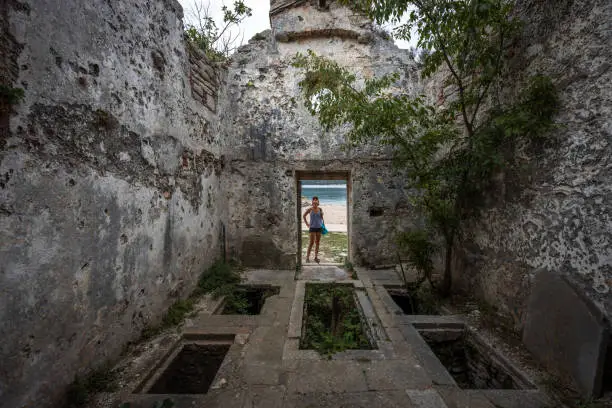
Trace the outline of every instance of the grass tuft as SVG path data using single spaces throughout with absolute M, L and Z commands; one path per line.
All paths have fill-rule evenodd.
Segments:
M 371 345 L 361 319 L 355 300 L 352 286 L 332 284 L 307 284 L 305 299 L 304 336 L 300 344 L 301 349 L 313 349 L 324 355 L 330 356 L 335 353 L 351 349 L 373 349 Z
M 78 408 L 82 407 L 89 401 L 93 394 L 103 392 L 112 392 L 118 389 L 116 373 L 111 363 L 107 362 L 91 372 L 86 376 L 82 377 L 76 376 L 74 381 L 69 387 L 67 393 L 67 408 Z
M 326 262 L 342 264 L 344 263 L 348 253 L 348 236 L 346 232 L 330 232 L 320 238 L 319 258 Z M 302 255 L 305 259 L 309 243 L 309 233 L 306 231 L 302 231 Z M 314 245 L 312 251 L 311 258 L 314 256 Z
M 141 341 L 149 339 L 165 330 L 178 325 L 183 322 L 186 316 L 194 310 L 195 305 L 200 297 L 205 294 L 210 293 L 217 297 L 227 295 L 233 292 L 236 285 L 241 281 L 240 274 L 235 265 L 217 261 L 200 276 L 197 287 L 190 296 L 185 299 L 179 299 L 169 308 L 163 317 L 161 323 L 155 326 L 147 326 L 142 330 Z

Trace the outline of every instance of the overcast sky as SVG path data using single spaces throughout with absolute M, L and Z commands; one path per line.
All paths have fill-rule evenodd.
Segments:
M 245 4 L 252 9 L 253 15 L 245 20 L 240 26 L 243 34 L 245 43 L 256 34 L 270 28 L 269 16 L 270 0 L 245 0 Z M 223 15 L 221 9 L 224 3 L 229 7 L 233 4 L 233 0 L 179 0 L 184 10 L 186 25 L 194 21 L 194 1 L 198 4 L 210 4 L 210 12 L 217 23 L 218 28 L 222 26 Z M 396 45 L 401 48 L 409 48 L 410 44 L 404 41 L 396 41 Z
M 252 16 L 247 18 L 240 26 L 244 36 L 244 42 L 246 42 L 256 34 L 270 28 L 269 16 L 270 0 L 245 0 L 245 4 L 252 9 Z M 234 0 L 179 0 L 184 9 L 185 21 L 186 25 L 193 21 L 194 15 L 194 4 L 210 4 L 210 13 L 215 20 L 218 27 L 222 27 L 223 17 L 221 9 L 224 4 L 231 8 Z

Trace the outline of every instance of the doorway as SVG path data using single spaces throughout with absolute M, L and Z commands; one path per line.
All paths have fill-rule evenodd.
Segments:
M 320 265 L 342 265 L 351 260 L 350 245 L 350 201 L 351 191 L 350 174 L 346 172 L 296 172 L 297 196 L 297 239 L 298 245 L 297 262 L 300 267 L 305 264 L 316 265 L 314 260 L 316 244 L 313 244 L 310 257 L 310 263 L 305 262 L 310 239 L 308 230 L 303 218 L 305 211 L 311 207 L 313 195 L 319 198 L 320 207 L 323 211 L 323 216 L 328 233 L 321 236 L 318 256 Z

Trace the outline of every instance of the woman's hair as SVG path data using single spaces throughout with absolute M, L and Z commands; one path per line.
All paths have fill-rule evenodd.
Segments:
M 312 200 L 316 200 L 314 199 L 319 200 L 318 196 L 314 196 L 313 195 Z

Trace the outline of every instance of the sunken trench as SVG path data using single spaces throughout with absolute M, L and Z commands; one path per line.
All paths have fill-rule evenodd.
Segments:
M 171 362 L 166 369 L 148 391 L 147 394 L 206 394 L 208 391 L 226 355 L 230 348 L 231 344 L 185 344 L 179 353 Z
M 347 350 L 371 350 L 376 348 L 372 336 L 366 323 L 353 285 L 330 283 L 308 283 L 305 288 L 305 296 L 303 318 L 303 329 L 300 341 L 300 349 L 313 349 L 322 354 L 331 354 Z
M 481 340 L 475 333 L 465 329 L 457 330 L 435 329 L 431 330 L 420 330 L 419 332 L 433 352 L 453 378 L 459 387 L 463 389 L 495 389 L 514 390 L 535 389 L 536 387 L 494 349 Z
M 411 315 L 441 315 L 437 307 L 432 300 L 425 299 L 423 295 L 418 292 L 409 291 L 403 287 L 391 286 L 385 286 L 385 289 L 396 305 L 401 309 L 404 314 Z
M 242 315 L 259 315 L 268 297 L 280 294 L 280 288 L 275 286 L 265 285 L 260 286 L 242 285 L 236 288 L 230 293 L 226 295 L 222 304 L 221 314 L 226 315 L 233 315 L 237 314 Z

